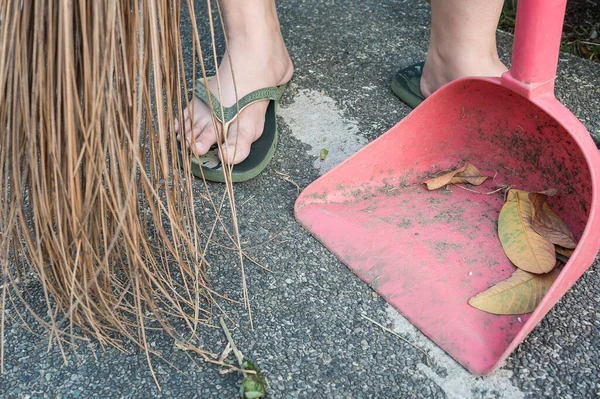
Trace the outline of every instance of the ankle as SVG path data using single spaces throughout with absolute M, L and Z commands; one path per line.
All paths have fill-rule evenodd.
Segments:
M 253 4 L 253 2 L 242 2 L 236 10 L 224 14 L 224 18 L 228 40 L 231 41 L 262 41 L 266 39 L 271 39 L 275 37 L 281 37 L 280 24 L 274 7 Z
M 454 80 L 470 76 L 499 76 L 507 70 L 499 58 L 495 48 L 491 50 L 479 49 L 475 51 L 471 48 L 457 49 L 456 46 L 450 50 L 434 48 L 430 48 L 427 55 L 421 81 L 421 90 L 423 95 L 427 97 L 444 85 Z

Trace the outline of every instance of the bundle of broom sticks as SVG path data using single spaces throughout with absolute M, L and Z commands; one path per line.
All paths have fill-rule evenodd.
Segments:
M 206 78 L 193 1 L 121 0 L 0 0 L 0 240 L 0 357 L 4 357 L 3 335 L 8 316 L 24 324 L 29 320 L 43 328 L 64 353 L 65 345 L 92 338 L 104 345 L 120 346 L 125 337 L 145 350 L 149 360 L 153 350 L 145 342 L 148 328 L 162 328 L 179 342 L 192 342 L 199 333 L 199 326 L 208 321 L 215 294 L 207 282 L 205 249 L 214 226 L 200 230 L 192 188 L 193 184 L 187 150 L 180 160 L 172 126 L 194 89 L 185 83 L 196 80 L 196 65 L 185 67 L 180 29 L 182 7 L 186 7 L 191 19 L 193 43 L 188 43 L 199 62 L 199 74 Z M 222 198 L 209 198 L 217 211 L 229 202 L 233 217 L 232 238 L 239 249 L 233 192 L 229 183 Z M 185 326 L 184 332 L 172 327 L 174 319 Z M 214 52 L 214 24 L 210 18 Z M 218 6 L 207 0 L 209 9 Z

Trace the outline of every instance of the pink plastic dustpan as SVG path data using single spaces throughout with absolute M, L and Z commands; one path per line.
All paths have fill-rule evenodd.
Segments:
M 431 96 L 392 129 L 306 188 L 296 202 L 295 210 L 298 221 L 351 269 L 438 345 L 470 371 L 480 375 L 491 372 L 514 350 L 592 263 L 600 247 L 600 216 L 598 212 L 600 189 L 600 155 L 586 129 L 553 95 L 565 0 L 519 0 L 512 69 L 500 78 L 468 78 L 450 83 Z M 428 192 L 422 182 L 438 172 L 461 166 L 470 161 L 482 172 L 495 177 L 476 189 L 482 192 L 492 191 L 501 184 L 530 191 L 556 188 L 559 194 L 549 200 L 551 206 L 569 226 L 579 240 L 578 246 L 556 281 L 533 313 L 519 316 L 493 316 L 468 305 L 468 299 L 511 275 L 515 268 L 505 256 L 497 235 L 498 214 L 504 202 L 502 194 L 478 194 L 458 188 Z

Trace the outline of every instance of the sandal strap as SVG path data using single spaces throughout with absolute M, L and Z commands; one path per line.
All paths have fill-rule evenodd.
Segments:
M 279 100 L 285 91 L 286 85 L 275 87 L 262 88 L 251 92 L 241 98 L 237 103 L 230 107 L 222 107 L 221 103 L 213 93 L 207 90 L 203 79 L 199 79 L 195 89 L 195 94 L 197 97 L 211 108 L 217 120 L 223 123 L 228 123 L 237 117 L 238 114 L 242 109 L 251 104 L 258 101 L 269 100 L 279 101 Z

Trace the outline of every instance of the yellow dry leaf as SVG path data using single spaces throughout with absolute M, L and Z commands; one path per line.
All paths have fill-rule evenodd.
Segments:
M 513 189 L 508 192 L 507 200 L 500 212 L 498 223 L 498 235 L 507 257 L 519 268 L 532 273 L 540 274 L 547 273 L 553 269 L 556 263 L 555 246 L 549 241 L 533 230 L 532 223 L 532 216 L 533 208 L 526 191 Z
M 428 180 L 424 182 L 429 190 L 435 190 L 443 187 L 449 184 L 463 184 L 480 185 L 489 177 L 484 175 L 483 175 L 478 171 L 476 167 L 469 163 L 464 166 L 456 170 Z
M 489 313 L 506 315 L 509 314 L 523 314 L 532 312 L 537 306 L 552 285 L 558 274 L 555 270 L 546 274 L 534 274 L 518 269 L 517 269 L 510 278 L 497 284 L 485 291 L 475 296 L 469 300 L 469 304 L 474 307 Z
M 556 245 L 555 248 L 556 252 L 559 254 L 564 256 L 568 258 L 573 254 L 574 250 L 575 249 L 569 249 Z
M 555 214 L 547 203 L 547 196 L 543 193 L 530 193 L 528 196 L 533 208 L 532 227 L 536 232 L 554 244 L 559 245 L 568 249 L 574 249 L 577 243 L 573 234 L 565 223 Z

